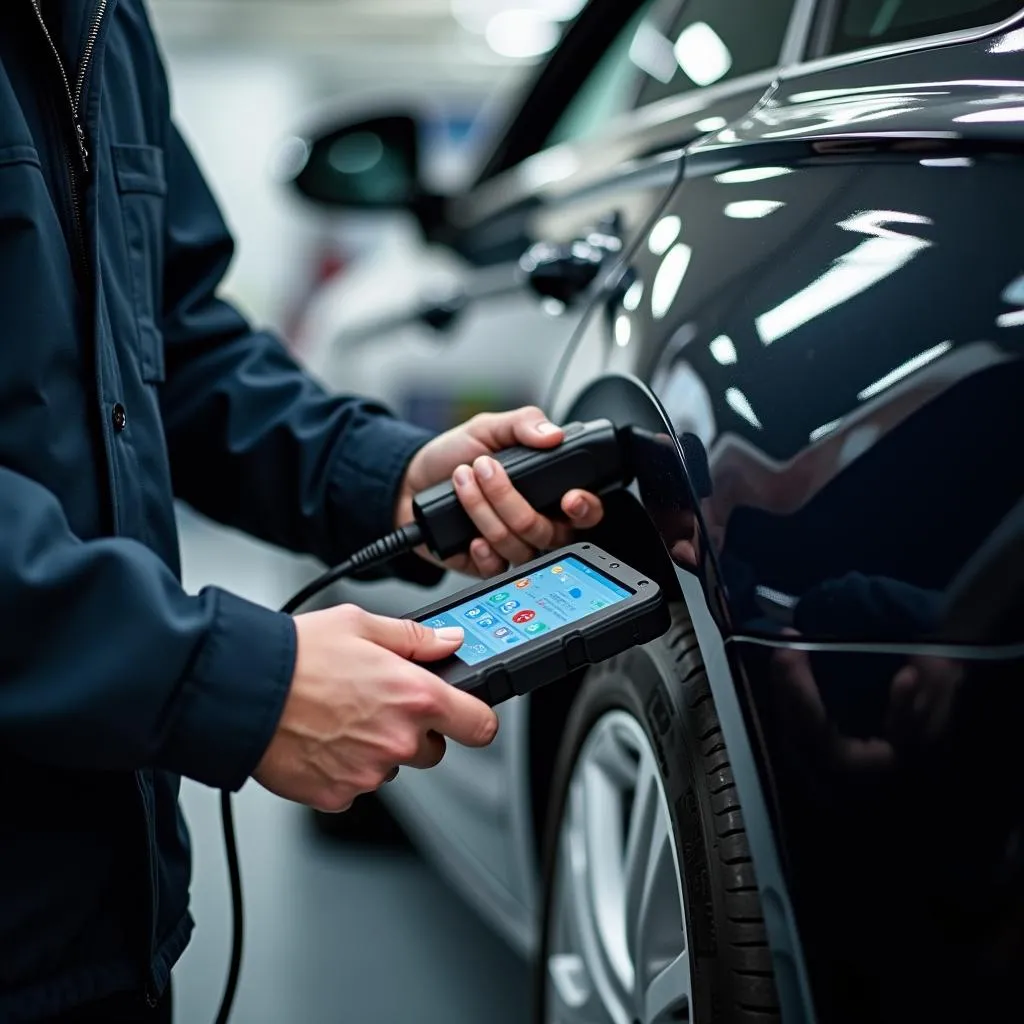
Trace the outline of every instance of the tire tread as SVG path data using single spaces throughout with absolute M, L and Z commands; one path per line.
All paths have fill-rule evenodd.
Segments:
M 688 619 L 673 626 L 667 643 L 674 656 L 686 705 L 694 713 L 695 733 L 699 741 L 698 755 L 710 795 L 712 835 L 708 837 L 709 856 L 717 858 L 720 877 L 723 881 L 726 934 L 722 936 L 722 945 L 730 951 L 734 1019 L 745 1024 L 773 1024 L 781 1019 L 769 946 L 738 794 L 722 731 L 694 629 Z

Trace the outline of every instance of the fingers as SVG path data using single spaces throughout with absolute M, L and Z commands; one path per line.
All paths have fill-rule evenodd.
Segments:
M 422 770 L 429 770 L 440 764 L 446 754 L 446 742 L 444 737 L 436 731 L 430 730 L 424 734 L 416 754 L 405 763 L 411 767 Z
M 464 632 L 461 628 L 453 627 L 434 630 L 412 620 L 396 619 L 375 615 L 358 609 L 344 608 L 345 613 L 354 618 L 354 631 L 365 639 L 398 655 L 404 659 L 423 662 L 440 660 L 451 656 L 464 643 Z
M 508 563 L 498 555 L 485 540 L 477 538 L 470 546 L 470 555 L 475 573 L 482 578 L 487 578 L 499 575 L 508 569 Z
M 438 680 L 439 690 L 436 694 L 436 712 L 429 724 L 434 730 L 464 746 L 476 748 L 486 747 L 494 740 L 498 730 L 498 720 L 494 710 L 476 698 L 465 692 Z
M 544 449 L 557 446 L 565 438 L 562 429 L 551 423 L 540 408 L 529 406 L 510 412 L 494 414 L 489 413 L 476 416 L 468 425 L 471 435 L 482 442 L 493 452 L 518 445 Z
M 562 500 L 561 506 L 564 513 L 568 518 L 574 528 L 583 529 L 589 529 L 595 527 L 602 521 L 604 514 L 603 504 L 597 496 L 581 490 L 573 490 L 566 493 Z
M 507 475 L 492 458 L 486 457 L 476 461 L 479 467 L 486 461 L 492 467 L 489 478 L 480 471 L 476 475 L 468 466 L 461 466 L 455 471 L 454 480 L 457 494 L 464 508 L 483 538 L 496 554 L 515 565 L 530 560 L 534 553 L 529 541 L 520 538 L 516 529 L 506 522 L 484 494 L 481 484 L 485 482 L 493 492 L 494 482 L 500 472 L 506 485 L 506 490 L 499 489 L 505 500 L 504 508 L 508 509 L 509 491 L 519 499 L 513 514 L 517 525 L 532 527 L 531 535 L 535 537 L 541 534 L 532 520 L 542 519 L 512 487 Z M 527 515 L 531 521 L 527 525 Z

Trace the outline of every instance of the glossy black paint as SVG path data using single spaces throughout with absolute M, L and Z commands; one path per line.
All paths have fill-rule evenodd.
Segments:
M 819 1022 L 1012 1019 L 1024 941 L 1024 479 L 1024 29 L 1013 25 L 999 36 L 786 77 L 762 106 L 687 155 L 685 179 L 610 291 L 584 325 L 554 393 L 556 416 L 580 404 L 623 423 L 635 415 L 656 435 L 662 412 L 672 433 L 698 436 L 706 452 L 713 492 L 701 501 L 682 451 L 673 444 L 640 475 L 644 504 L 677 568 L 697 575 L 723 637 L 793 906 Z M 658 397 L 638 413 L 638 385 L 614 375 L 636 376 Z

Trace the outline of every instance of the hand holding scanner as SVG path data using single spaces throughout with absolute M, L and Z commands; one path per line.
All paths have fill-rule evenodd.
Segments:
M 599 494 L 629 483 L 629 476 L 618 431 L 609 420 L 597 420 L 586 423 L 571 423 L 564 427 L 564 440 L 559 446 L 549 449 L 514 447 L 495 454 L 495 458 L 505 469 L 513 484 L 530 504 L 540 512 L 550 514 L 558 509 L 562 498 L 568 490 L 578 488 Z M 459 501 L 450 480 L 418 494 L 413 503 L 414 516 L 424 543 L 442 561 L 466 550 L 478 531 Z
M 561 679 L 575 669 L 601 661 L 662 635 L 669 627 L 669 613 L 658 584 L 591 544 L 581 543 L 547 555 L 407 616 L 432 628 L 457 626 L 465 630 L 465 644 L 449 660 L 427 666 L 443 679 L 493 706 Z

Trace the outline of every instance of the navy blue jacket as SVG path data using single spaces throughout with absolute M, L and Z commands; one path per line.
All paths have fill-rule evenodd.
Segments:
M 401 473 L 426 436 L 366 402 L 329 396 L 301 372 L 275 338 L 255 331 L 216 294 L 233 250 L 230 237 L 199 171 L 170 117 L 167 82 L 141 0 L 63 0 L 43 4 L 70 83 L 71 97 L 31 0 L 4 0 L 0 36 L 0 856 L 0 1021 L 36 1019 L 125 988 L 160 994 L 190 935 L 188 837 L 177 807 L 178 776 L 236 790 L 255 768 L 275 729 L 292 674 L 296 641 L 291 620 L 215 589 L 190 597 L 181 588 L 172 495 L 224 523 L 331 563 L 390 529 Z

